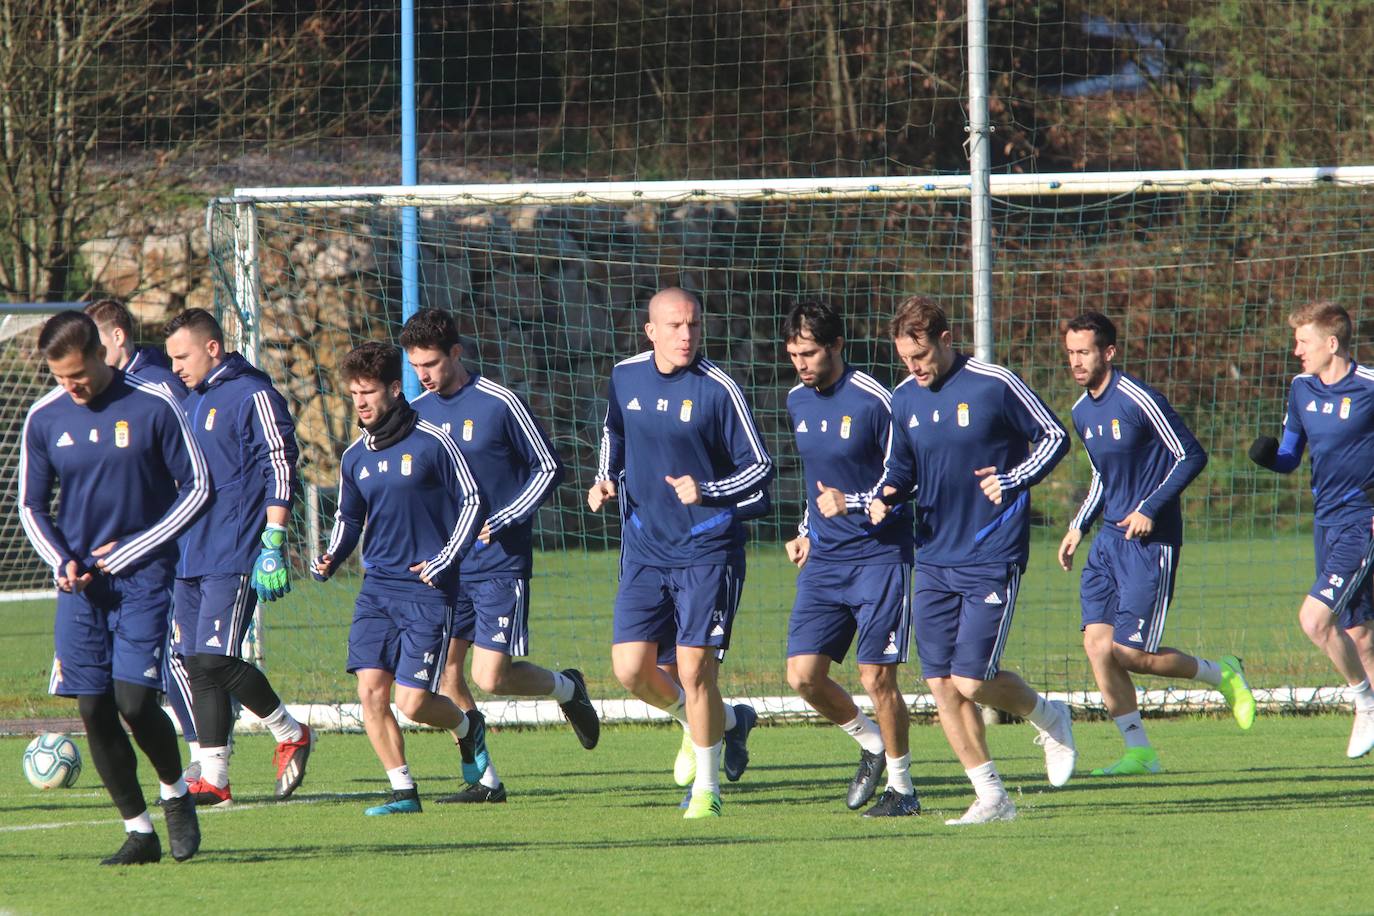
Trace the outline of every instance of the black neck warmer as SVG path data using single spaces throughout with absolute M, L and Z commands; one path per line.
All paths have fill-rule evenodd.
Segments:
M 365 433 L 365 444 L 368 449 L 374 451 L 383 450 L 400 441 L 411 432 L 418 420 L 418 416 L 402 394 L 391 409 L 370 426 L 358 423 Z

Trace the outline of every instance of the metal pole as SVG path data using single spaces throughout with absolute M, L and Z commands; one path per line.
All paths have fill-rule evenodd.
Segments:
M 412 186 L 418 184 L 416 87 L 415 64 L 415 0 L 401 0 L 401 180 L 403 185 Z M 403 207 L 401 214 L 401 248 L 402 316 L 405 321 L 419 309 L 419 241 L 418 214 L 415 207 Z M 418 379 L 407 363 L 403 363 L 404 390 L 407 398 L 412 400 L 421 393 Z
M 990 210 L 990 129 L 988 111 L 988 78 L 986 0 L 968 0 L 969 116 L 969 144 L 971 191 L 971 239 L 974 328 L 974 353 L 979 360 L 993 360 L 992 249 Z

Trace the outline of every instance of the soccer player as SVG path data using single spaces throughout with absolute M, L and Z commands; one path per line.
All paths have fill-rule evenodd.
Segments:
M 651 297 L 645 329 L 653 350 L 620 362 L 612 370 L 597 478 L 587 494 L 590 510 L 599 512 L 611 499 L 620 501 L 622 524 L 621 572 L 614 610 L 613 666 L 620 683 L 637 697 L 683 722 L 691 738 L 696 765 L 686 819 L 720 816 L 720 778 L 723 739 L 727 779 L 738 780 L 748 763 L 747 737 L 757 720 L 756 710 L 746 704 L 724 705 L 718 683 L 720 654 L 726 650 L 743 583 L 730 561 L 740 538 L 737 504 L 766 486 L 775 471 L 739 386 L 699 352 L 702 307 L 694 295 L 679 288 L 666 288 Z M 661 646 L 674 643 L 681 686 L 658 665 Z
M 166 346 L 174 370 L 191 391 L 181 404 L 209 466 L 213 492 L 207 509 L 182 535 L 173 604 L 174 642 L 190 676 L 194 718 L 200 740 L 200 777 L 190 784 L 198 805 L 231 804 L 228 737 L 232 722 L 231 702 L 235 699 L 263 720 L 277 740 L 274 794 L 279 800 L 288 798 L 302 782 L 315 737 L 309 726 L 296 721 L 261 670 L 242 657 L 243 641 L 258 601 L 274 601 L 290 591 L 285 558 L 287 523 L 296 485 L 295 468 L 298 452 L 291 418 L 285 402 L 268 377 L 226 346 L 222 329 L 210 312 L 195 307 L 178 314 L 165 326 Z
M 438 691 L 452 634 L 461 563 L 484 519 L 481 493 L 459 449 L 442 429 L 420 418 L 401 393 L 401 352 L 389 344 L 368 341 L 344 358 L 340 368 L 363 431 L 341 458 L 338 510 L 326 553 L 314 561 L 314 577 L 326 581 L 352 552 L 366 526 L 363 565 L 365 574 L 349 634 L 347 670 L 356 676 L 366 732 L 391 784 L 392 800 L 366 809 L 367 816 L 418 813 L 422 810 L 418 789 L 406 762 L 403 737 L 390 705 L 393 684 L 397 708 L 414 721 L 452 732 L 465 762 L 486 760 L 485 727 L 480 712 L 465 712 Z
M 1013 819 L 1017 812 L 990 757 L 978 703 L 1031 720 L 1039 733 L 1050 783 L 1057 787 L 1069 781 L 1077 759 L 1068 707 L 1060 701 L 1047 701 L 1015 674 L 1000 668 L 1029 547 L 1029 490 L 1052 470 L 1068 449 L 1067 433 L 1043 401 L 1013 372 L 957 352 L 945 313 L 929 298 L 914 295 L 900 304 L 890 324 L 896 351 L 911 375 L 893 390 L 893 433 L 885 471 L 868 504 L 871 522 L 882 523 L 896 503 L 915 497 L 917 518 L 917 565 L 914 588 L 915 634 L 921 668 L 937 704 L 941 726 L 975 789 L 976 799 L 963 816 L 945 821 L 952 826 Z
M 1088 493 L 1062 540 L 1057 556 L 1062 568 L 1069 572 L 1084 533 L 1104 510 L 1106 520 L 1089 553 L 1080 584 L 1084 647 L 1106 707 L 1125 741 L 1125 753 L 1118 761 L 1093 771 L 1093 775 L 1147 775 L 1161 772 L 1158 754 L 1150 744 L 1138 709 L 1131 673 L 1196 680 L 1217 688 L 1227 701 L 1240 728 L 1249 729 L 1254 722 L 1255 703 L 1238 658 L 1231 654 L 1212 661 L 1161 645 L 1182 547 L 1181 493 L 1206 465 L 1208 456 L 1163 395 L 1136 378 L 1114 367 L 1117 333 L 1114 323 L 1098 312 L 1086 312 L 1068 323 L 1065 340 L 1072 376 L 1086 390 L 1072 408 L 1072 419 L 1094 468 Z
M 860 761 L 847 793 L 847 806 L 855 811 L 869 802 L 886 767 L 887 788 L 865 817 L 917 815 L 922 810 L 909 773 L 909 713 L 898 683 L 898 666 L 907 660 L 911 634 L 910 577 L 913 549 L 910 515 L 903 509 L 878 526 L 869 525 L 860 500 L 846 500 L 844 493 L 866 490 L 881 474 L 892 431 L 890 391 L 869 375 L 846 364 L 843 353 L 845 334 L 843 318 L 827 304 L 805 301 L 794 306 L 782 325 L 786 350 L 801 380 L 788 394 L 787 406 L 806 480 L 806 503 L 797 537 L 785 544 L 789 559 L 800 569 L 789 625 L 787 672 L 789 684 L 815 709 L 851 736 L 860 745 Z M 862 684 L 873 702 L 877 723 L 859 710 L 850 694 L 829 676 L 831 664 L 841 662 L 857 637 L 856 659 Z
M 1287 475 L 1300 465 L 1304 449 L 1310 447 L 1317 577 L 1299 609 L 1299 620 L 1305 633 L 1329 658 L 1346 681 L 1355 706 L 1355 719 L 1346 754 L 1351 758 L 1361 757 L 1374 748 L 1374 696 L 1369 685 L 1374 673 L 1374 637 L 1369 622 L 1374 613 L 1369 572 L 1374 559 L 1371 529 L 1374 524 L 1374 371 L 1356 363 L 1350 353 L 1354 325 L 1346 310 L 1333 302 L 1317 301 L 1298 308 L 1287 318 L 1295 336 L 1294 355 L 1300 359 L 1303 371 L 1291 382 L 1282 440 L 1263 436 L 1256 439 L 1250 450 L 1251 460 L 1263 467 Z
M 557 701 L 584 749 L 595 748 L 601 731 L 598 716 L 587 695 L 582 672 L 572 668 L 557 672 L 515 658 L 528 654 L 533 517 L 563 478 L 564 468 L 548 438 L 523 400 L 506 388 L 466 368 L 458 328 L 448 312 L 426 308 L 411 316 L 401 332 L 401 345 L 425 392 L 413 404 L 418 416 L 449 433 L 478 480 L 489 512 L 460 568 L 457 613 L 440 692 L 470 714 L 480 716 L 462 673 L 469 646 L 473 651 L 473 678 L 483 690 L 496 695 L 529 697 L 548 696 Z M 489 758 L 484 772 L 475 769 L 475 761 L 463 775 L 469 784 L 461 793 L 436 800 L 442 802 L 504 802 L 508 794 Z
M 195 806 L 183 778 L 175 728 L 158 703 L 175 561 L 175 538 L 208 501 L 209 484 L 205 461 L 174 398 L 160 385 L 150 384 L 106 365 L 96 324 L 82 312 L 64 311 L 49 319 L 40 332 L 38 344 L 59 386 L 32 405 L 23 427 L 17 497 L 23 526 L 38 555 L 51 567 L 58 588 L 51 693 L 76 698 L 95 766 L 125 824 L 125 843 L 101 864 L 128 865 L 159 862 L 162 852 L 137 776 L 137 759 L 121 718 L 157 772 L 172 856 L 179 861 L 193 857 L 201 841 Z M 50 512 L 55 485 L 62 495 L 55 519 Z
M 134 318 L 125 305 L 114 299 L 101 299 L 88 304 L 83 311 L 96 323 L 108 366 L 119 369 L 142 380 L 165 385 L 179 402 L 189 393 L 184 383 L 172 370 L 164 352 L 155 348 L 137 346 L 134 337 Z M 189 676 L 183 661 L 171 647 L 169 630 L 169 646 L 164 655 L 164 682 L 167 699 L 179 724 L 191 755 L 191 761 L 184 776 L 189 783 L 201 775 L 198 760 L 199 745 L 191 708 L 192 704 Z

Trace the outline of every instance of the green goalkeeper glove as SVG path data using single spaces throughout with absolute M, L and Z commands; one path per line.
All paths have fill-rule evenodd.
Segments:
M 282 597 L 291 591 L 284 553 L 287 532 L 284 526 L 268 524 L 261 536 L 262 548 L 253 568 L 252 582 L 260 600 L 269 602 Z

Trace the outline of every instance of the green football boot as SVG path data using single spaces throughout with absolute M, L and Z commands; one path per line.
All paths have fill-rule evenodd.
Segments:
M 675 784 L 681 787 L 686 787 L 692 784 L 695 778 L 696 770 L 696 760 L 695 749 L 688 732 L 684 729 L 680 746 L 675 759 L 673 775 Z
M 699 794 L 693 794 L 683 815 L 684 819 L 699 819 L 717 817 L 721 817 L 721 800 L 719 794 L 714 792 L 706 792 Z
M 1249 730 L 1254 722 L 1256 711 L 1254 696 L 1245 678 L 1241 660 L 1232 654 L 1220 658 L 1221 680 L 1218 688 L 1230 707 L 1236 722 L 1242 730 Z
M 1151 747 L 1127 748 L 1121 759 L 1106 767 L 1093 769 L 1092 776 L 1137 776 L 1159 774 L 1162 769 L 1157 752 Z

